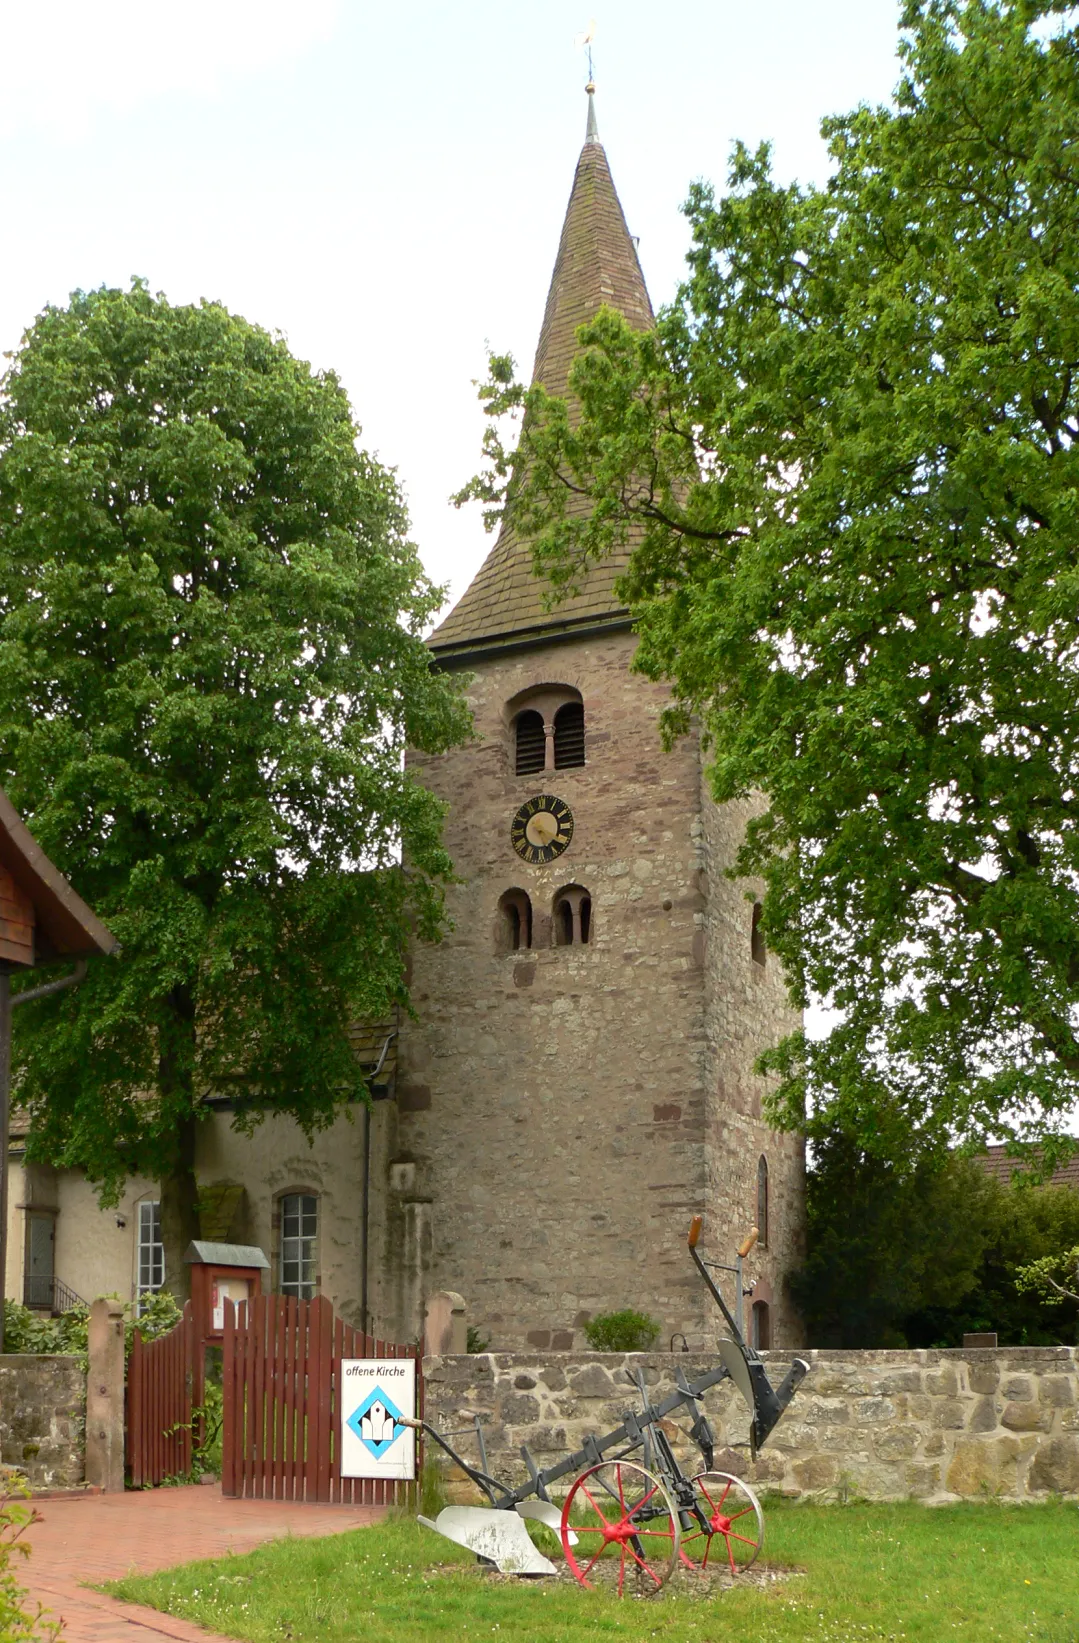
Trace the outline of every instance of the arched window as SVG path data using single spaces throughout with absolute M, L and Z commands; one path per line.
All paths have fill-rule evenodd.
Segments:
M 516 888 L 504 892 L 499 901 L 498 951 L 505 953 L 531 948 L 532 943 L 532 908 L 530 899 L 525 891 Z
M 761 903 L 755 902 L 752 909 L 751 940 L 751 955 L 752 961 L 762 967 L 765 965 L 766 953 L 764 937 L 761 923 L 763 908 Z
M 583 945 L 589 943 L 591 932 L 591 898 L 586 889 L 578 885 L 569 885 L 558 891 L 554 897 L 552 910 L 555 946 Z
M 559 708 L 554 717 L 554 761 L 556 770 L 585 766 L 585 732 L 583 703 L 571 700 Z
M 318 1231 L 318 1197 L 312 1193 L 302 1192 L 285 1194 L 279 1200 L 280 1226 L 279 1249 L 279 1293 L 310 1301 L 316 1295 L 317 1277 L 316 1255 Z
M 522 775 L 538 773 L 544 771 L 546 740 L 543 717 L 538 711 L 527 709 L 518 714 L 515 721 L 516 775 Z
M 763 1301 L 756 1301 L 752 1305 L 751 1344 L 755 1350 L 768 1350 L 771 1345 L 770 1309 L 768 1303 Z
M 759 1237 L 759 1243 L 762 1248 L 768 1248 L 769 1189 L 768 1168 L 766 1158 L 762 1155 L 759 1160 L 757 1174 L 757 1194 L 756 1221 Z

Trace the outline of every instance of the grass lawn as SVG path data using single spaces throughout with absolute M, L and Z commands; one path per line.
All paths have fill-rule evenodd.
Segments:
M 618 1599 L 557 1580 L 522 1582 L 486 1575 L 466 1553 L 407 1519 L 320 1540 L 295 1539 L 273 1542 L 253 1553 L 112 1583 L 107 1590 L 251 1643 L 418 1643 L 444 1638 L 503 1643 L 750 1643 L 870 1643 L 879 1639 L 926 1643 L 1040 1640 L 1044 1643 L 1079 1643 L 1079 1509 L 1060 1502 L 1034 1506 L 977 1505 L 932 1509 L 910 1504 L 829 1506 L 769 1503 L 765 1558 L 772 1564 L 804 1571 L 767 1589 L 726 1591 L 694 1598 L 690 1576 L 677 1576 L 656 1600 Z

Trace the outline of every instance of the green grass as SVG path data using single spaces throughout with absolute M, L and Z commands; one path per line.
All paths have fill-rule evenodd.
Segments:
M 581 1590 L 563 1580 L 523 1582 L 485 1576 L 468 1554 L 407 1519 L 324 1539 L 275 1541 L 250 1554 L 113 1583 L 107 1590 L 251 1643 L 422 1643 L 438 1638 L 491 1643 L 764 1643 L 868 1643 L 895 1639 L 906 1643 L 1079 1642 L 1079 1510 L 1061 1502 L 1036 1506 L 976 1505 L 930 1509 L 911 1504 L 830 1506 L 772 1503 L 766 1511 L 769 1562 L 805 1571 L 766 1590 L 735 1590 L 694 1598 L 687 1578 L 676 1578 L 655 1601 L 623 1600 Z

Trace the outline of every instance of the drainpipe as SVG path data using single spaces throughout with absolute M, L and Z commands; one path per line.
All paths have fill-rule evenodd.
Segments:
M 376 1095 L 374 1088 L 375 1082 L 383 1068 L 391 1043 L 398 1035 L 398 1029 L 394 1029 L 387 1036 L 383 1044 L 376 1067 L 370 1078 L 369 1098 L 364 1104 L 363 1130 L 364 1146 L 362 1195 L 362 1245 L 363 1249 L 361 1295 L 361 1327 L 365 1335 L 369 1334 L 369 1223 L 370 1201 L 371 1123 L 371 1106 L 374 1100 L 389 1099 L 389 1095 Z
M 24 990 L 13 996 L 10 987 L 10 970 L 0 970 L 0 1165 L 0 1289 L 0 1355 L 4 1350 L 4 1318 L 3 1295 L 6 1291 L 10 1109 L 11 1045 L 12 1011 L 15 1007 L 78 984 L 84 979 L 88 968 L 86 959 L 79 959 L 72 973 L 55 981 Z

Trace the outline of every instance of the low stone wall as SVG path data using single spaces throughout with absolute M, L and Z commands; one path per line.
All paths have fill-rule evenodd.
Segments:
M 749 1461 L 747 1406 L 728 1380 L 705 1395 L 704 1406 L 717 1436 L 716 1466 L 786 1495 L 835 1497 L 849 1492 L 875 1499 L 915 1498 L 931 1503 L 986 1496 L 1025 1500 L 1056 1494 L 1079 1496 L 1079 1409 L 1076 1348 L 1020 1348 L 995 1350 L 849 1351 L 765 1352 L 773 1384 L 782 1379 L 793 1356 L 802 1356 L 812 1365 L 792 1404 L 754 1464 Z M 655 1402 L 674 1386 L 679 1368 L 691 1380 L 717 1361 L 694 1354 L 492 1353 L 425 1360 L 426 1418 L 442 1430 L 469 1425 L 476 1413 L 482 1420 L 492 1472 L 505 1480 L 525 1478 L 519 1447 L 526 1443 L 541 1469 L 581 1445 L 585 1433 L 613 1429 L 637 1397 L 625 1374 L 627 1367 L 641 1368 Z M 698 1451 L 682 1434 L 685 1419 L 664 1424 L 678 1454 L 700 1470 Z M 448 1468 L 451 1498 L 471 1499 L 471 1486 Z M 469 1460 L 476 1456 L 475 1441 L 464 1436 L 456 1445 Z
M 76 1487 L 84 1481 L 86 1389 L 86 1373 L 78 1358 L 72 1356 L 0 1354 L 0 1462 L 25 1474 L 32 1489 Z

